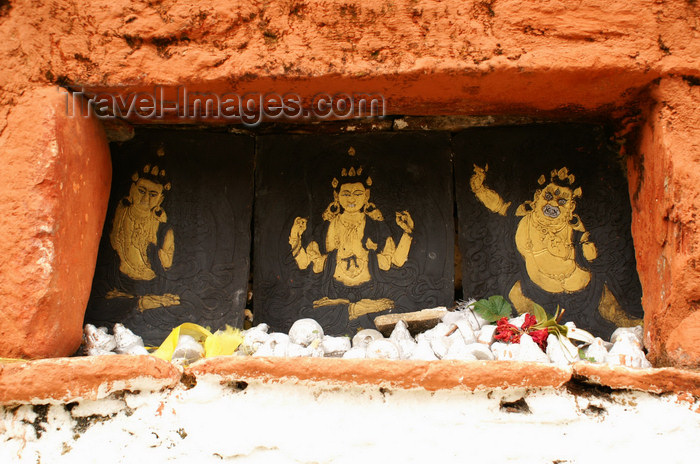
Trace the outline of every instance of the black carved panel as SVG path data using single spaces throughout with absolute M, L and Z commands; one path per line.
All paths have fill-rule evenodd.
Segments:
M 465 296 L 480 298 L 495 294 L 508 296 L 519 281 L 521 295 L 544 306 L 551 314 L 558 305 L 566 309 L 564 318 L 601 336 L 607 336 L 626 319 L 642 318 L 641 289 L 638 277 L 630 228 L 631 214 L 627 183 L 622 162 L 609 145 L 610 135 L 604 127 L 592 125 L 554 124 L 548 125 L 469 129 L 453 137 L 455 184 L 459 223 L 459 244 L 463 259 L 463 289 Z M 538 189 L 544 193 L 551 182 L 552 171 L 568 168 L 563 174 L 565 187 L 569 185 L 569 174 L 575 177 L 570 192 L 580 187 L 580 196 L 575 199 L 575 216 L 567 224 L 575 230 L 558 229 L 547 222 L 544 205 L 531 203 Z M 477 196 L 471 182 L 476 166 L 483 169 L 488 165 L 483 184 L 501 197 L 504 215 L 491 211 Z M 589 275 L 588 282 L 577 290 L 571 279 Z M 588 258 L 584 252 L 584 242 L 593 244 L 597 256 L 593 258 L 588 244 Z M 563 214 L 565 206 L 556 210 L 549 206 L 546 214 Z M 561 285 L 556 291 L 543 289 L 553 281 L 552 286 Z M 539 274 L 538 283 L 530 276 Z M 561 256 L 573 256 L 573 261 L 565 259 Z M 560 237 L 571 237 L 569 243 Z
M 108 211 L 100 247 L 93 287 L 85 321 L 99 326 L 121 322 L 143 337 L 146 343 L 159 344 L 174 327 L 184 322 L 193 322 L 216 329 L 226 325 L 241 326 L 247 293 L 250 252 L 250 228 L 252 212 L 254 143 L 253 138 L 223 133 L 142 129 L 132 141 L 112 144 L 113 182 Z M 161 188 L 163 193 L 162 204 L 155 206 Z M 151 198 L 145 200 L 140 188 Z
M 254 310 L 256 322 L 267 322 L 276 330 L 286 331 L 295 320 L 306 316 L 318 320 L 329 334 L 352 334 L 360 327 L 373 327 L 373 318 L 389 312 L 405 312 L 451 303 L 453 296 L 453 273 L 454 234 L 451 166 L 449 139 L 445 134 L 383 134 L 319 136 L 284 135 L 259 137 L 256 165 L 256 181 Z M 340 191 L 359 182 L 358 192 L 369 188 L 369 203 L 360 214 L 342 214 L 334 204 L 334 184 Z M 387 244 L 391 242 L 399 249 L 405 231 L 397 222 L 396 213 L 407 211 L 414 224 L 410 234 L 410 250 L 404 263 L 397 251 L 388 266 Z M 291 236 L 296 217 L 306 219 L 306 229 L 296 241 Z M 306 267 L 297 262 L 304 256 L 317 258 Z M 359 315 L 368 305 L 378 311 Z M 394 308 L 382 310 L 388 299 Z M 314 242 L 318 245 L 318 254 L 313 254 Z M 349 203 L 348 213 L 355 203 Z

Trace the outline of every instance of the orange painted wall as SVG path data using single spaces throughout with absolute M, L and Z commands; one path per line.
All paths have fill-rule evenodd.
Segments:
M 24 217 L 41 217 L 43 198 L 35 184 L 14 182 L 28 161 L 50 155 L 53 145 L 36 142 L 49 122 L 39 117 L 48 93 L 58 85 L 75 89 L 129 93 L 159 85 L 171 90 L 182 84 L 192 91 L 227 92 L 296 92 L 309 101 L 316 92 L 368 92 L 384 94 L 388 114 L 440 115 L 517 114 L 551 118 L 589 116 L 611 118 L 632 129 L 628 148 L 634 236 L 643 287 L 647 337 L 655 363 L 700 366 L 700 357 L 684 327 L 700 327 L 696 309 L 700 285 L 695 269 L 698 236 L 694 214 L 699 189 L 694 177 L 700 162 L 700 135 L 697 130 L 700 71 L 700 6 L 694 1 L 616 0 L 355 0 L 247 2 L 180 0 L 91 0 L 72 2 L 10 0 L 0 3 L 0 172 L 4 184 L 14 184 L 11 201 L 4 197 L 0 229 L 0 294 L 4 307 L 0 321 L 26 331 L 27 308 L 46 310 L 28 284 L 13 284 L 19 274 L 40 275 L 36 256 L 28 251 L 34 234 L 13 232 Z M 52 274 L 40 285 L 67 296 L 67 283 L 57 276 L 69 273 L 80 277 L 70 288 L 75 300 L 53 299 L 56 314 L 68 314 L 73 335 L 89 290 L 84 281 L 94 265 L 96 242 L 83 245 L 79 253 L 61 244 L 61 237 L 77 237 L 76 222 L 57 220 Z M 72 334 L 69 342 L 40 350 L 25 349 L 23 356 L 49 356 L 68 352 L 75 342 Z M 56 137 L 61 160 L 69 162 L 77 137 Z M 0 346 L 0 355 L 17 354 L 14 342 Z M 83 226 L 94 232 L 101 223 L 95 214 Z M 78 137 L 93 122 L 68 129 Z M 49 207 L 46 214 L 53 217 L 62 213 Z M 35 147 L 32 158 L 21 147 Z M 95 191 L 95 199 L 107 191 Z

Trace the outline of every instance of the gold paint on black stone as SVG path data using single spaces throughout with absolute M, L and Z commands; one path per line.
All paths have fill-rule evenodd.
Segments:
M 134 173 L 129 193 L 117 206 L 109 241 L 120 258 L 120 272 L 137 281 L 150 281 L 156 277 L 147 254 L 149 244 L 157 245 L 157 236 L 159 228 L 167 223 L 167 216 L 161 205 L 164 199 L 164 192 L 170 190 L 171 184 L 165 181 L 166 171 L 156 166 L 145 165 L 141 173 Z M 166 293 L 162 295 L 143 295 L 139 297 L 138 307 L 141 311 L 162 307 L 178 305 L 180 300 L 178 295 Z M 168 229 L 157 255 L 163 269 L 168 270 L 172 265 L 175 248 L 175 241 L 172 229 Z M 134 296 L 114 288 L 105 297 L 109 299 L 118 298 L 134 298 Z
M 308 218 L 296 217 L 290 232 L 289 242 L 294 259 L 299 269 L 304 270 L 311 265 L 314 273 L 321 273 L 331 252 L 336 251 L 336 262 L 332 264 L 334 280 L 348 287 L 358 286 L 371 281 L 372 277 L 369 270 L 369 250 L 377 251 L 378 245 L 369 238 L 363 243 L 367 216 L 374 221 L 384 221 L 382 213 L 370 200 L 370 187 L 373 180 L 368 176 L 360 181 L 355 181 L 358 177 L 362 179 L 363 167 L 341 170 L 340 180 L 334 178 L 331 183 L 334 190 L 334 201 L 328 205 L 322 216 L 324 221 L 329 223 L 325 239 L 326 254 L 321 253 L 319 245 L 316 241 L 311 241 L 305 249 L 302 245 L 301 238 L 307 226 Z M 395 223 L 404 231 L 397 245 L 389 236 L 382 250 L 377 253 L 378 268 L 386 272 L 393 265 L 400 268 L 407 262 L 412 240 L 411 236 L 415 225 L 409 212 L 405 210 L 395 213 Z M 394 302 L 389 298 L 365 299 L 352 303 L 348 299 L 323 297 L 312 302 L 314 308 L 348 303 L 349 320 L 353 320 L 363 315 L 380 312 L 394 307 Z
M 590 262 L 598 258 L 598 252 L 579 216 L 575 213 L 576 201 L 583 193 L 580 187 L 571 189 L 576 177 L 565 167 L 550 172 L 550 182 L 542 188 L 536 190 L 532 201 L 524 201 L 515 211 L 515 216 L 520 217 L 515 235 L 516 248 L 524 260 L 527 273 L 532 282 L 548 293 L 572 293 L 580 291 L 587 287 L 591 280 L 591 273 L 576 262 L 576 247 L 580 245 L 584 258 Z M 484 185 L 488 164 L 483 168 L 475 164 L 473 174 L 470 179 L 470 188 L 480 202 L 491 211 L 505 217 L 512 203 L 504 201 L 498 193 Z M 608 288 L 604 285 L 603 294 L 598 305 L 598 310 L 603 317 L 619 326 L 625 326 L 641 324 L 641 320 L 628 317 Z M 509 291 L 509 298 L 519 313 L 530 312 L 533 302 L 523 294 L 521 284 L 518 280 Z M 537 182 L 541 187 L 547 182 L 545 176 L 541 175 Z M 574 232 L 582 232 L 578 243 L 574 243 Z

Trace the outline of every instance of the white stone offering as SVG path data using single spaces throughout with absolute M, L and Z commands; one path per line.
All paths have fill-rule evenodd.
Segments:
M 472 326 L 466 318 L 464 318 L 455 322 L 459 332 L 463 339 L 465 344 L 470 344 L 476 342 L 477 338 L 474 330 Z
M 400 319 L 396 324 L 389 338 L 396 342 L 400 340 L 408 340 L 413 341 L 413 337 L 411 336 L 407 326 L 406 322 Z
M 287 350 L 290 343 L 289 338 L 287 334 L 279 333 L 275 332 L 275 333 L 270 334 L 263 344 L 259 346 L 253 354 L 256 357 L 282 357 L 287 356 Z
M 85 324 L 84 331 L 86 343 L 86 351 L 88 355 L 92 356 L 108 354 L 112 352 L 117 346 L 115 337 L 109 334 L 107 328 L 103 327 L 97 328 L 91 324 Z
M 352 346 L 365 348 L 374 340 L 379 340 L 384 338 L 382 334 L 378 331 L 373 329 L 363 329 L 354 336 L 352 340 Z
M 466 319 L 471 326 L 474 332 L 478 331 L 481 327 L 490 324 L 471 308 L 476 301 L 477 300 L 472 299 L 464 301 L 460 301 L 456 311 L 446 314 L 443 318 L 443 322 L 450 324 L 454 323 L 459 319 Z
M 411 336 L 405 321 L 398 321 L 389 338 L 397 347 L 399 351 L 399 359 L 409 359 L 416 347 L 416 343 L 412 336 Z
M 396 341 L 394 342 L 399 349 L 400 359 L 410 359 L 413 353 L 417 347 L 417 343 L 412 340 L 405 339 L 403 340 Z
M 534 341 L 530 335 L 526 334 L 522 334 L 520 340 L 520 349 L 516 359 L 520 361 L 533 362 L 550 363 L 550 359 Z
M 268 334 L 269 330 L 269 325 L 265 323 L 261 323 L 255 326 L 248 330 L 258 330 Z
M 248 355 L 254 354 L 260 346 L 261 346 L 270 338 L 270 334 L 267 333 L 267 324 L 260 324 L 260 325 L 247 330 L 243 332 L 244 340 L 238 350 Z M 260 326 L 265 326 L 261 328 Z
M 606 363 L 613 365 L 619 365 L 636 368 L 648 368 L 652 367 L 640 348 L 638 338 L 634 333 L 628 332 L 619 333 L 617 340 L 606 357 Z
M 277 343 L 270 339 L 268 340 L 258 347 L 252 355 L 254 357 L 275 357 L 275 346 Z M 286 350 L 285 353 L 286 356 Z
M 519 328 L 523 326 L 521 325 L 525 322 L 525 318 L 526 314 L 522 314 L 522 315 L 509 319 L 509 323 Z
M 477 342 L 482 344 L 489 345 L 494 341 L 494 336 L 497 326 L 495 325 L 486 325 L 481 328 L 477 334 Z
M 420 338 L 417 342 L 416 348 L 410 356 L 409 359 L 413 360 L 432 361 L 438 359 L 430 345 L 430 341 L 424 338 Z
M 118 323 L 114 325 L 113 330 L 116 346 L 115 350 L 118 354 L 139 355 L 146 355 L 150 353 L 145 349 L 143 339 L 139 336 L 136 335 L 122 324 Z
M 451 347 L 446 356 L 441 359 L 446 360 L 450 360 L 471 361 L 475 361 L 478 359 L 474 355 L 470 353 L 465 350 L 466 345 L 462 345 L 455 349 L 455 346 Z
M 491 350 L 497 360 L 517 360 L 519 354 L 520 348 L 520 344 L 516 344 L 499 342 L 496 342 L 491 345 Z
M 643 348 L 643 326 L 636 326 L 632 327 L 621 327 L 616 329 L 612 334 L 610 340 L 613 344 L 620 340 L 622 337 L 626 336 L 622 334 L 629 334 L 633 335 L 636 339 L 638 343 L 640 349 Z
M 310 345 L 315 340 L 322 340 L 324 335 L 323 329 L 317 321 L 309 318 L 296 320 L 289 331 L 289 338 L 291 343 L 297 344 L 305 347 Z
M 589 346 L 584 349 L 584 357 L 591 362 L 598 363 L 604 363 L 608 354 L 608 351 L 605 346 L 604 342 L 600 337 L 596 337 L 593 342 Z
M 386 359 L 395 360 L 399 359 L 399 351 L 396 345 L 391 340 L 385 339 L 377 339 L 379 340 L 374 340 L 369 343 L 366 349 L 366 356 L 370 359 Z
M 273 340 L 277 343 L 286 343 L 290 342 L 290 338 L 289 338 L 288 334 L 283 333 L 279 332 L 274 332 L 270 334 L 269 335 L 269 340 Z
M 366 357 L 366 348 L 364 347 L 353 347 L 345 353 L 342 357 L 344 359 L 365 359 Z
M 347 351 L 351 349 L 351 342 L 349 337 L 335 337 L 326 335 L 324 336 L 320 346 L 324 353 L 324 356 L 329 357 L 342 357 Z
M 286 356 L 291 358 L 300 357 L 305 357 L 310 356 L 311 352 L 308 348 L 298 344 L 290 342 L 286 348 Z
M 466 346 L 467 353 L 468 352 L 478 360 L 494 360 L 495 356 L 488 346 L 477 342 Z
M 172 356 L 172 362 L 178 364 L 183 364 L 192 363 L 202 358 L 203 358 L 205 350 L 203 346 L 193 337 L 189 335 L 180 335 L 177 345 Z
M 442 316 L 441 321 L 449 326 L 455 323 L 459 320 L 467 318 L 467 313 L 471 313 L 470 309 L 459 308 L 454 311 L 449 311 Z
M 451 345 L 451 341 L 446 337 L 434 337 L 429 340 L 431 348 L 438 359 L 442 359 L 448 352 Z

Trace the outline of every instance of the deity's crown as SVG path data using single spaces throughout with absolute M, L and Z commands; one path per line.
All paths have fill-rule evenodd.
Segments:
M 132 180 L 135 182 L 141 178 L 145 178 L 161 184 L 163 185 L 164 190 L 170 190 L 171 184 L 167 182 L 166 173 L 165 169 L 160 168 L 156 165 L 147 164 L 142 168 L 141 172 L 135 172 L 132 176 Z
M 572 174 L 570 174 L 567 167 L 563 167 L 557 171 L 556 169 L 551 171 L 550 176 L 550 182 L 566 186 L 566 185 L 571 186 L 575 183 L 575 176 Z M 546 182 L 546 178 L 542 174 L 538 180 L 538 185 L 544 185 Z
M 341 183 L 341 181 L 346 181 L 351 179 L 348 178 L 359 178 L 362 176 L 363 168 L 361 167 L 356 168 L 351 167 L 341 169 L 340 182 L 337 177 L 332 180 L 332 186 L 335 190 Z M 369 188 L 372 184 L 372 179 L 368 176 L 365 180 L 357 179 L 353 179 L 353 181 L 361 181 Z

